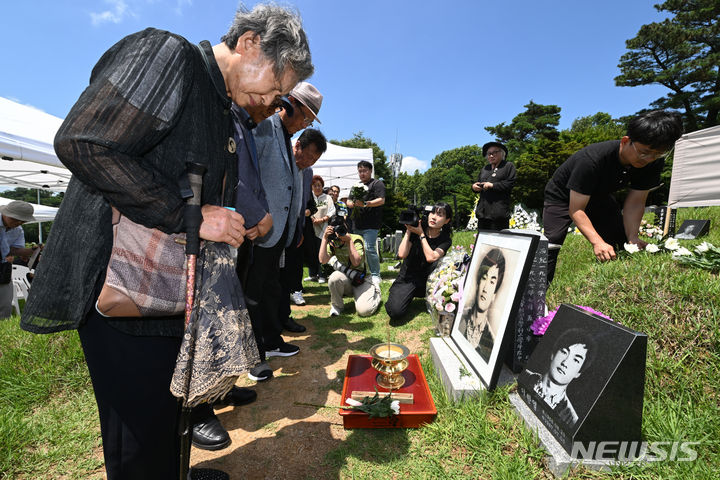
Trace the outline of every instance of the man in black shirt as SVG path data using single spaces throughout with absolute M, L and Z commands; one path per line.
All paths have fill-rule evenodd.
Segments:
M 548 282 L 552 282 L 560 246 L 564 241 L 569 226 L 573 222 L 593 246 L 595 256 L 602 262 L 616 258 L 616 250 L 628 242 L 644 248 L 646 243 L 638 239 L 639 228 L 648 194 L 651 189 L 659 185 L 665 156 L 682 133 L 682 122 L 679 114 L 674 112 L 652 111 L 633 118 L 629 123 L 627 133 L 621 140 L 603 142 L 590 145 L 574 154 L 558 168 L 546 186 L 543 215 L 545 234 L 551 244 L 556 244 L 559 248 L 550 249 L 548 256 Z M 611 194 L 629 185 L 629 190 L 622 209 Z
M 385 186 L 382 180 L 371 178 L 373 166 L 370 162 L 362 160 L 357 165 L 359 180 L 368 187 L 365 199 L 353 199 L 353 208 L 358 210 L 353 215 L 353 232 L 363 237 L 367 251 L 367 259 L 373 282 L 378 287 L 380 283 L 380 261 L 376 246 L 378 233 L 382 223 L 382 207 L 385 203 Z

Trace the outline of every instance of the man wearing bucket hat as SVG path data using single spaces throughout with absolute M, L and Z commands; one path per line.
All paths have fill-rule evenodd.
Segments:
M 478 220 L 478 230 L 493 230 L 497 231 L 508 228 L 510 215 L 510 197 L 516 178 L 516 170 L 514 164 L 505 160 L 508 152 L 506 146 L 501 143 L 492 141 L 482 146 L 482 153 L 489 163 L 483 167 L 478 176 L 478 180 L 472 185 L 472 190 L 480 194 L 475 213 Z
M 317 118 L 323 97 L 315 87 L 307 82 L 299 82 L 288 95 L 288 103 L 276 114 L 260 123 L 253 132 L 257 150 L 261 180 L 272 217 L 273 225 L 267 234 L 254 240 L 253 262 L 248 269 L 245 295 L 262 362 L 250 371 L 249 378 L 258 381 L 268 380 L 273 374 L 265 359 L 274 356 L 287 357 L 299 353 L 299 347 L 285 342 L 281 335 L 284 325 L 278 314 L 278 300 L 281 296 L 280 273 L 280 260 L 284 249 L 293 242 L 300 218 L 303 194 L 302 176 L 299 171 L 312 165 L 326 149 L 326 141 L 322 133 L 314 129 L 306 130 L 308 141 L 299 140 L 294 151 L 290 142 L 293 135 L 310 126 Z M 307 164 L 296 164 L 298 154 L 307 158 Z M 302 326 L 293 324 L 298 332 Z M 283 301 L 290 302 L 288 296 Z
M 8 204 L 0 207 L 0 252 L 2 264 L 0 266 L 0 318 L 9 317 L 12 313 L 13 288 L 11 280 L 12 276 L 12 262 L 6 260 L 9 255 L 28 256 L 32 255 L 34 249 L 25 248 L 24 234 L 21 225 L 27 222 L 35 221 L 33 205 L 23 201 L 13 201 Z

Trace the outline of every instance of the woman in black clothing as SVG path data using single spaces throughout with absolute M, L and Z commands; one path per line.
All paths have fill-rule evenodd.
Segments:
M 499 231 L 508 228 L 510 216 L 510 208 L 511 194 L 516 178 L 516 170 L 513 163 L 506 161 L 507 149 L 504 145 L 498 142 L 488 142 L 482 147 L 482 155 L 487 158 L 488 162 L 481 170 L 476 181 L 472 186 L 472 190 L 480 196 L 475 212 L 478 222 L 478 229 Z
M 435 205 L 428 216 L 427 220 L 423 220 L 416 225 L 406 225 L 406 233 L 398 249 L 398 257 L 404 259 L 398 276 L 390 288 L 388 299 L 385 304 L 385 308 L 392 321 L 398 319 L 406 313 L 414 297 L 425 297 L 427 280 L 436 263 L 446 252 L 450 248 L 452 231 L 450 223 L 452 218 L 452 209 L 447 203 L 441 202 Z

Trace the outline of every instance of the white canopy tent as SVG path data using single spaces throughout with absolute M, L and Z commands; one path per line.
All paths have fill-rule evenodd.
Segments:
M 339 198 L 347 197 L 352 186 L 359 182 L 357 167 L 357 163 L 363 159 L 373 164 L 373 153 L 372 148 L 368 148 L 360 149 L 340 146 L 328 143 L 327 149 L 313 167 L 313 174 L 322 176 L 326 187 L 337 184 L 340 188 L 340 193 Z
M 715 206 L 720 205 L 720 125 L 683 135 L 676 143 L 668 202 L 668 206 L 674 209 L 683 207 Z
M 63 120 L 34 108 L 0 97 L 0 187 L 20 187 L 41 189 L 55 191 L 64 191 L 69 181 L 71 174 L 60 162 L 53 149 L 53 142 L 55 135 Z

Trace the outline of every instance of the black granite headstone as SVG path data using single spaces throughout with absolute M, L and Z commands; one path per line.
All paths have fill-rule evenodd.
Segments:
M 685 220 L 682 224 L 674 238 L 683 239 L 694 239 L 704 235 L 708 234 L 710 225 L 710 220 Z
M 653 224 L 659 228 L 664 229 L 666 221 L 668 207 L 663 206 L 653 207 L 654 219 Z
M 569 454 L 575 451 L 586 451 L 591 442 L 640 442 L 641 433 L 647 339 L 645 335 L 571 305 L 562 305 L 527 363 L 527 367 L 518 377 L 518 392 L 520 396 Z
M 524 367 L 538 342 L 538 337 L 534 335 L 530 328 L 535 319 L 545 316 L 547 283 L 547 273 L 548 239 L 541 233 L 529 230 L 513 229 L 507 229 L 506 231 L 537 235 L 539 237 L 539 241 L 525 288 L 522 294 L 519 308 L 515 319 L 508 324 L 508 335 L 512 340 L 512 348 L 508 350 L 505 362 L 514 373 L 519 373 Z

